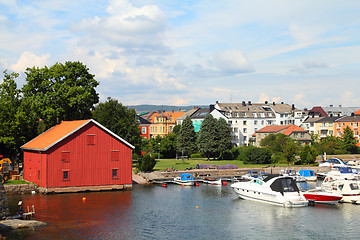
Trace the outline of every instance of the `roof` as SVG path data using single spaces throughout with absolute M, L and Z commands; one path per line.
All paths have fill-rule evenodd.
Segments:
M 151 116 L 149 120 L 152 122 L 153 122 L 156 117 L 169 117 L 173 118 L 174 121 L 176 121 L 178 117 L 179 117 L 186 113 L 184 112 L 163 112 L 159 113 L 156 113 L 152 115 Z
M 327 117 L 309 117 L 303 122 L 306 123 L 314 123 L 319 121 Z
M 195 112 L 191 117 L 191 119 L 204 119 L 206 115 L 210 114 L 209 113 L 210 108 L 209 110 L 209 108 L 199 108 L 201 109 L 197 109 L 199 110 Z
M 320 117 L 324 117 L 328 116 L 327 114 L 321 106 L 317 106 L 315 107 L 314 107 L 310 110 L 308 111 L 309 115 L 318 115 Z M 317 113 L 319 114 L 314 114 Z
M 198 109 L 199 108 L 196 108 L 192 109 L 186 112 L 182 115 L 177 118 L 177 120 L 183 120 L 188 116 L 190 116 L 191 117 L 193 113 L 197 111 Z
M 359 122 L 360 120 L 360 115 L 356 115 L 352 116 L 348 116 L 342 117 L 337 119 L 336 122 Z
M 295 132 L 307 132 L 307 131 L 300 127 L 295 125 L 269 125 L 271 126 L 267 126 L 255 132 L 258 133 L 282 133 L 288 136 L 292 133 Z
M 85 126 L 90 123 L 94 123 L 94 124 L 110 134 L 111 135 L 119 140 L 129 147 L 134 149 L 135 147 L 123 139 L 106 128 L 91 118 L 87 120 L 63 121 L 59 124 L 51 128 L 22 146 L 21 145 L 21 149 L 28 150 L 47 151 L 51 147 L 65 139 Z
M 356 111 L 353 113 L 356 115 L 360 115 L 360 109 Z

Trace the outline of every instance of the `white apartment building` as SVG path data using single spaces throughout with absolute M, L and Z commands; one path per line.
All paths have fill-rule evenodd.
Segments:
M 216 102 L 215 107 L 217 110 L 223 114 L 224 118 L 228 123 L 232 133 L 232 143 L 237 146 L 244 145 L 248 145 L 252 140 L 252 135 L 258 130 L 269 125 L 288 125 L 293 124 L 299 126 L 307 117 L 305 112 L 295 108 L 294 105 L 271 103 L 266 102 L 264 103 L 251 103 L 251 101 L 246 102 L 244 101 L 241 103 L 222 103 Z

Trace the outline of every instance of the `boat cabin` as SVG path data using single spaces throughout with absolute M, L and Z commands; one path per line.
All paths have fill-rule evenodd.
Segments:
M 299 174 L 303 177 L 315 177 L 316 175 L 314 171 L 314 170 L 303 169 L 299 171 Z
M 192 174 L 186 173 L 181 173 L 180 176 L 180 180 L 183 181 L 194 181 L 194 178 Z

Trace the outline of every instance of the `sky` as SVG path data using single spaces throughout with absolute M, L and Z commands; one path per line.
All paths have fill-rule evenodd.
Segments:
M 266 101 L 293 104 L 298 108 L 310 108 L 314 106 L 341 105 L 351 107 L 360 106 L 360 1 L 310 0 L 297 1 L 289 0 L 220 0 L 132 0 L 0 0 L 0 71 L 16 72 L 21 74 L 17 80 L 18 88 L 24 84 L 26 68 L 50 66 L 67 61 L 79 61 L 88 67 L 90 72 L 100 84 L 96 89 L 102 103 L 110 96 L 125 105 L 149 104 L 170 105 L 204 105 L 213 104 L 217 101 L 224 103 L 250 101 L 257 103 Z

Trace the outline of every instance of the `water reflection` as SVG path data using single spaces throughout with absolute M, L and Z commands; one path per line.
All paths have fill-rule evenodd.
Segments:
M 92 193 L 83 193 L 48 195 L 8 195 L 8 201 L 12 211 L 16 212 L 18 200 L 22 200 L 25 206 L 36 205 L 36 220 L 48 222 L 47 226 L 35 230 L 15 231 L 9 235 L 7 239 L 182 239 L 186 238 L 197 239 L 333 239 L 341 237 L 348 239 L 356 238 L 360 232 L 360 225 L 358 218 L 360 211 L 360 206 L 349 204 L 339 204 L 334 206 L 318 205 L 314 207 L 296 208 L 286 208 L 240 199 L 230 186 L 221 186 L 201 184 L 197 187 L 182 187 L 178 185 L 169 185 L 167 189 L 160 186 L 145 186 L 135 185 L 133 190 L 124 192 L 120 191 Z M 86 201 L 82 201 L 82 197 L 86 197 Z M 304 184 L 303 188 L 310 187 Z

